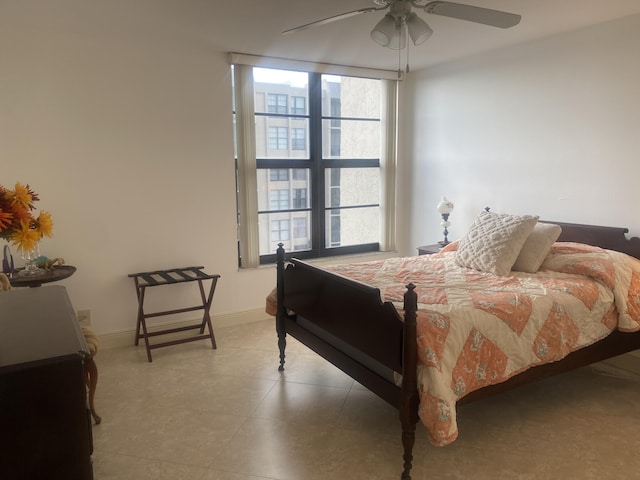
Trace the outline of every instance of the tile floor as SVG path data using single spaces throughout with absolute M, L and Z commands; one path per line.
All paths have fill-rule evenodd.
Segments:
M 206 340 L 155 350 L 153 363 L 147 363 L 143 346 L 102 349 L 96 358 L 100 374 L 95 404 L 104 421 L 93 429 L 95 480 L 265 480 L 397 480 L 402 467 L 397 412 L 327 362 L 290 338 L 285 373 L 279 374 L 276 338 L 272 320 L 216 329 L 218 350 L 212 350 Z M 413 474 L 413 480 L 483 479 L 640 479 L 640 376 L 600 365 L 583 369 L 458 409 L 460 436 L 452 445 L 441 448 L 431 447 L 419 423 Z

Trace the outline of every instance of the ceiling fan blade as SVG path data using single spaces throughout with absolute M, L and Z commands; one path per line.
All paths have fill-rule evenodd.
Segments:
M 501 28 L 509 28 L 518 24 L 521 19 L 520 15 L 480 7 L 444 1 L 433 1 L 428 3 L 424 6 L 424 10 L 428 13 L 459 19 Z
M 365 13 L 369 13 L 374 11 L 383 10 L 389 7 L 386 6 L 382 7 L 367 7 L 333 16 L 316 21 L 286 30 L 281 33 L 287 34 L 307 29 L 313 27 L 326 24 L 353 16 Z

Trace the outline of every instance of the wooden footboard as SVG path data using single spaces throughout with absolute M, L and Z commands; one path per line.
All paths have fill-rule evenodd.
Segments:
M 408 285 L 404 300 L 404 321 L 390 302 L 382 302 L 378 289 L 293 259 L 285 266 L 285 253 L 281 243 L 277 251 L 277 269 L 278 273 L 276 325 L 280 352 L 280 371 L 284 370 L 287 333 L 297 339 L 399 410 L 402 433 L 404 468 L 401 479 L 410 480 L 416 425 L 418 421 L 417 362 L 417 338 L 416 327 L 417 295 L 412 284 Z M 323 331 L 387 368 L 402 375 L 401 387 L 382 376 L 374 369 L 338 348 L 297 323 L 300 316 Z
M 298 260 L 292 259 L 284 271 L 284 306 L 317 325 L 330 334 L 334 335 L 365 354 L 375 358 L 386 366 L 401 373 L 402 355 L 403 321 L 391 303 L 381 301 L 379 289 L 329 272 Z

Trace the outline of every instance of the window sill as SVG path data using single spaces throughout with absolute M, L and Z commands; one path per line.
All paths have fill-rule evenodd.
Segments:
M 306 259 L 302 260 L 310 264 L 322 266 L 323 265 L 334 265 L 382 260 L 399 256 L 398 252 L 394 250 L 393 251 L 377 252 L 370 252 L 337 256 L 318 258 Z M 261 269 L 267 269 L 276 268 L 276 263 L 270 264 L 260 265 L 257 267 L 243 267 L 239 268 L 239 271 L 253 271 Z

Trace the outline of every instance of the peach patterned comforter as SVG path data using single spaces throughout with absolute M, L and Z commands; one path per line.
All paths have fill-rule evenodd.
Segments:
M 438 446 L 449 444 L 457 438 L 456 401 L 465 395 L 484 386 L 501 382 L 534 365 L 559 360 L 571 352 L 600 340 L 616 328 L 623 331 L 640 331 L 640 261 L 621 253 L 580 244 L 558 242 L 537 274 L 516 272 L 502 277 L 458 266 L 454 261 L 456 244 L 451 244 L 437 254 L 331 267 L 327 269 L 379 288 L 383 300 L 393 302 L 400 311 L 407 283 L 414 282 L 418 296 L 418 377 L 420 400 L 420 417 L 427 429 L 431 442 Z

